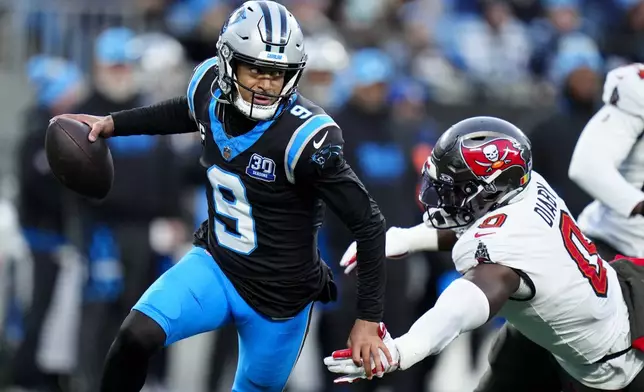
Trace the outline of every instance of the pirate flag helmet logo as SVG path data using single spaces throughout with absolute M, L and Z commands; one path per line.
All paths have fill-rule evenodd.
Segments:
M 514 166 L 520 166 L 525 172 L 529 171 L 528 164 L 522 153 L 523 148 L 518 142 L 507 138 L 497 138 L 474 146 L 467 146 L 461 142 L 461 152 L 463 159 L 474 175 L 481 177 L 486 177 L 492 175 L 495 171 L 499 170 L 503 171 Z

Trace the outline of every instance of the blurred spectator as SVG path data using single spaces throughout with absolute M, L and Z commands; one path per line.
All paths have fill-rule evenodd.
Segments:
M 368 3 L 361 0 L 346 0 L 341 3 L 341 14 L 343 31 L 346 38 L 352 46 L 357 47 L 375 46 L 380 45 L 396 36 L 399 29 L 393 23 L 394 21 L 388 16 L 393 15 L 397 15 L 393 7 L 395 3 L 385 0 L 370 0 Z
M 644 1 L 638 0 L 615 0 L 623 12 L 620 19 L 621 23 L 609 30 L 604 45 L 604 50 L 611 55 L 616 56 L 626 62 L 644 62 Z M 617 65 L 613 64 L 611 67 Z
M 337 27 L 329 18 L 327 12 L 329 11 L 332 1 L 330 0 L 285 0 L 281 2 L 291 11 L 298 21 L 306 37 L 309 37 L 320 34 L 337 34 Z
M 479 85 L 488 93 L 495 97 L 512 97 L 511 91 L 530 82 L 530 75 L 528 67 L 531 45 L 525 26 L 514 17 L 510 8 L 505 0 L 482 0 L 482 17 L 467 17 L 459 23 L 456 28 L 458 32 L 454 42 L 466 70 L 475 84 Z
M 187 81 L 190 77 L 191 68 L 187 61 L 186 52 L 180 42 L 171 36 L 161 33 L 148 33 L 136 36 L 129 44 L 137 61 L 135 71 L 137 81 L 136 85 L 140 86 L 143 97 L 143 104 L 151 104 L 185 94 Z
M 322 34 L 312 36 L 305 40 L 305 46 L 308 53 L 308 58 L 306 67 L 301 80 L 299 84 L 298 89 L 303 95 L 328 111 L 333 111 L 345 102 L 338 89 L 340 88 L 338 78 L 340 73 L 343 72 L 348 65 L 349 57 L 344 45 L 341 41 L 330 35 Z
M 547 16 L 552 28 L 558 33 L 563 35 L 580 29 L 582 24 L 582 17 L 580 14 L 580 0 L 544 0 Z
M 74 111 L 83 94 L 84 86 L 83 76 L 76 66 L 62 59 L 42 55 L 31 58 L 27 65 L 27 75 L 36 92 L 36 105 L 27 111 L 24 122 L 24 134 L 19 148 L 20 192 L 19 218 L 34 259 L 32 303 L 26 317 L 24 338 L 13 360 L 13 383 L 17 386 L 45 391 L 59 391 L 63 388 L 69 388 L 69 379 L 76 366 L 76 357 L 81 288 L 83 273 L 79 257 L 70 245 L 70 219 L 76 212 L 77 199 L 58 182 L 50 171 L 44 148 L 46 131 L 49 121 L 53 116 Z
M 525 23 L 530 23 L 543 12 L 543 6 L 542 1 L 538 0 L 509 0 L 509 3 L 513 11 L 513 14 L 520 20 Z
M 419 151 L 412 154 L 414 166 L 419 173 L 426 159 L 431 153 L 433 145 L 440 135 L 440 132 L 436 123 L 428 117 L 425 111 L 425 105 L 429 98 L 426 88 L 419 82 L 410 78 L 402 78 L 392 82 L 388 94 L 388 100 L 391 104 L 392 110 L 392 121 L 394 129 L 405 130 L 404 132 L 412 135 L 417 138 Z
M 200 62 L 215 55 L 216 51 L 216 41 L 220 30 L 227 17 L 232 10 L 232 5 L 230 1 L 216 0 L 177 0 L 172 3 L 167 11 L 167 25 L 170 33 L 177 37 L 185 47 L 189 58 L 195 62 Z
M 413 0 L 403 4 L 398 11 L 398 16 L 400 19 L 405 36 L 405 40 L 403 44 L 408 47 L 411 51 L 416 52 L 425 48 L 432 44 L 438 31 L 442 27 L 441 20 L 445 8 L 442 0 Z
M 561 51 L 560 46 L 560 40 L 565 37 L 571 34 L 583 34 L 592 39 L 599 34 L 598 26 L 591 23 L 586 19 L 582 13 L 583 0 L 544 0 L 545 17 L 537 20 L 533 23 L 531 33 L 534 49 L 532 56 L 530 65 L 533 72 L 541 78 L 547 74 L 548 65 L 557 54 Z
M 114 28 L 105 31 L 98 37 L 95 46 L 95 58 L 93 75 L 95 92 L 86 103 L 96 104 L 109 103 L 130 107 L 135 103 L 138 92 L 138 87 L 134 80 L 134 62 L 136 54 L 129 42 L 134 38 L 134 34 L 131 30 L 124 28 Z
M 529 134 L 532 142 L 534 169 L 544 176 L 559 195 L 564 198 L 572 215 L 576 217 L 592 200 L 584 191 L 568 178 L 567 171 L 577 140 L 583 129 L 598 108 L 602 67 L 602 60 L 596 48 L 578 41 L 588 39 L 581 35 L 564 39 L 562 46 L 567 48 L 554 59 L 550 73 L 553 81 L 559 88 L 559 104 L 557 112 L 533 129 Z
M 462 65 L 456 54 L 455 45 L 453 44 L 454 32 L 452 28 L 455 16 L 445 13 L 445 7 L 442 0 L 415 0 L 400 6 L 399 15 L 403 40 L 396 42 L 395 46 L 390 45 L 388 49 L 393 55 L 399 69 L 409 69 L 411 74 L 431 88 L 433 97 L 442 102 L 463 98 L 462 90 L 466 87 L 466 83 L 458 70 Z
M 145 290 L 162 271 L 161 260 L 168 266 L 167 257 L 182 240 L 180 224 L 173 221 L 158 221 L 164 217 L 173 217 L 179 214 L 179 196 L 180 188 L 178 166 L 172 163 L 175 157 L 170 145 L 170 139 L 143 135 L 110 139 L 109 144 L 113 157 L 116 176 L 110 193 L 100 204 L 84 211 L 84 233 L 89 266 L 89 275 L 86 287 L 80 355 L 81 359 L 80 382 L 82 391 L 96 391 L 105 356 L 122 320 Z M 100 33 L 95 45 L 94 91 L 77 111 L 84 113 L 102 115 L 143 105 L 143 96 L 135 75 L 137 54 L 133 31 L 123 28 L 113 28 Z M 163 375 L 164 362 L 159 358 L 151 370 L 149 383 L 159 382 Z M 144 90 L 150 92 L 149 86 Z
M 154 29 L 159 29 L 165 26 L 164 16 L 166 8 L 174 1 L 172 0 L 136 0 L 136 5 L 142 14 L 146 21 L 149 26 Z

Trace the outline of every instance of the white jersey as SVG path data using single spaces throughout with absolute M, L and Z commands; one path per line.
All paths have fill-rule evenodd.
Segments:
M 572 158 L 569 170 L 570 177 L 582 188 L 596 199 L 580 215 L 578 219 L 580 227 L 588 236 L 603 240 L 625 255 L 633 257 L 644 257 L 644 216 L 629 217 L 633 209 L 644 197 L 644 64 L 635 64 L 614 70 L 609 73 L 604 87 L 603 100 L 606 105 L 589 121 L 581 135 Z
M 452 255 L 457 270 L 462 274 L 481 263 L 497 263 L 514 269 L 522 277 L 520 288 L 503 307 L 499 315 L 504 317 L 524 335 L 553 354 L 561 366 L 572 376 L 589 387 L 612 390 L 627 386 L 644 366 L 643 356 L 633 350 L 612 360 L 602 363 L 595 363 L 606 355 L 627 349 L 631 345 L 628 313 L 614 269 L 597 255 L 593 245 L 584 236 L 564 203 L 538 173 L 533 172 L 531 182 L 518 201 L 493 211 L 480 219 L 461 235 L 454 247 Z

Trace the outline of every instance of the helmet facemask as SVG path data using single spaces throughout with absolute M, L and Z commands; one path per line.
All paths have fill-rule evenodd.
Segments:
M 419 199 L 427 211 L 426 221 L 437 229 L 454 229 L 467 227 L 491 210 L 498 207 L 502 192 L 493 183 L 494 179 L 477 181 L 473 180 L 462 183 L 454 183 L 451 176 L 445 175 L 434 178 L 433 171 L 429 169 L 429 164 L 425 163 L 422 174 L 422 181 Z

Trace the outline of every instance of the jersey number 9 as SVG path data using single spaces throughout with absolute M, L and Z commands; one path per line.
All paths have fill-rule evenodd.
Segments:
M 294 116 L 299 118 L 300 119 L 304 120 L 310 117 L 313 113 L 307 109 L 300 105 L 295 105 L 290 111 L 290 113 Z
M 215 225 L 214 232 L 219 245 L 241 254 L 248 255 L 252 253 L 257 247 L 257 238 L 255 228 L 255 223 L 252 214 L 252 209 L 246 195 L 246 189 L 240 177 L 234 174 L 227 172 L 214 165 L 208 172 L 208 178 L 214 190 L 213 199 L 216 214 L 226 217 L 234 221 L 236 225 L 235 231 L 229 230 L 225 224 L 215 217 Z

